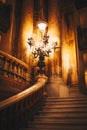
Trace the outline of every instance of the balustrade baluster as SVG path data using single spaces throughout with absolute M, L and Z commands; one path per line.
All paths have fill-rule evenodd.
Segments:
M 24 68 L 23 71 L 23 77 L 25 83 L 26 81 L 26 68 Z
M 25 68 L 23 66 L 23 81 L 25 84 Z
M 13 74 L 12 71 L 13 73 L 12 62 L 10 59 L 9 61 L 9 77 L 12 77 L 13 79 Z
M 22 81 L 23 82 L 24 82 L 23 77 L 23 65 L 22 68 L 21 72 L 22 78 L 21 77 Z
M 9 64 L 9 59 L 5 58 L 4 59 L 4 76 L 7 77 L 8 77 Z
M 29 82 L 30 76 L 27 70 L 26 72 L 26 81 Z
M 20 66 L 20 82 L 22 82 L 22 66 Z
M 16 73 L 17 81 L 19 81 L 18 69 L 20 69 L 18 67 L 18 63 L 17 66 L 17 72 Z
M 17 66 L 15 62 L 13 65 L 13 70 L 14 76 L 14 80 L 17 80 L 17 75 L 16 77 L 17 73 Z
M 19 64 L 18 66 L 18 81 L 21 82 L 21 77 L 20 79 L 21 73 L 21 68 Z
M 24 79 L 24 66 L 23 68 L 23 81 Z
M 3 73 L 4 61 L 4 56 L 0 55 L 0 74 L 4 74 Z

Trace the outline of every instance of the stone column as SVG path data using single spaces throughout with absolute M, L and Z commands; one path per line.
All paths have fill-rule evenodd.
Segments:
M 59 3 L 58 5 L 59 1 L 57 0 L 50 0 L 48 4 L 49 8 L 48 13 L 48 35 L 50 36 L 49 41 L 50 43 L 54 41 L 57 41 L 57 45 L 60 46 L 60 22 L 59 7 Z M 51 59 L 52 69 L 51 67 L 52 71 L 52 74 L 55 74 L 53 75 L 58 74 L 60 73 L 60 66 L 61 68 L 60 63 L 60 51 L 58 48 L 54 54 L 53 54 L 51 58 L 52 60 Z

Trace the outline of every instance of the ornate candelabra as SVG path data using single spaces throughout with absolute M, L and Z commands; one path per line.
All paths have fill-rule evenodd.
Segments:
M 37 44 L 33 44 L 35 43 L 33 38 L 32 37 L 28 39 L 28 43 L 30 47 L 31 49 L 32 47 L 32 53 L 34 56 L 34 58 L 38 58 L 37 57 L 39 58 L 37 65 L 39 68 L 38 73 L 41 74 L 45 73 L 44 66 L 45 68 L 45 61 L 44 63 L 45 56 L 48 57 L 50 56 L 50 54 L 52 51 L 53 49 L 54 51 L 58 48 L 57 43 L 58 42 L 53 42 L 52 46 L 51 44 L 50 46 L 49 40 L 49 36 L 45 35 L 42 37 L 42 39 L 38 47 Z

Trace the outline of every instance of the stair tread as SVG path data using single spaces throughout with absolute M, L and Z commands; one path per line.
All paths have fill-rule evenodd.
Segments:
M 48 109 L 53 108 L 57 109 L 58 108 L 87 108 L 87 104 L 83 103 L 84 104 L 56 104 L 50 105 L 52 104 L 45 105 L 44 104 L 43 109 Z
M 82 125 L 78 126 L 76 125 L 72 125 L 74 124 L 70 125 L 69 124 L 67 125 L 59 125 L 59 124 L 55 126 L 53 125 L 51 125 L 51 126 L 47 124 L 48 125 L 43 125 L 45 124 L 41 125 L 37 126 L 39 125 L 35 126 L 33 126 L 27 127 L 27 130 L 87 130 L 87 124 L 86 126 Z M 21 128 L 20 130 L 22 130 Z M 25 129 L 24 128 L 24 130 L 25 130 Z
M 44 124 L 46 125 L 42 124 L 40 125 L 33 125 L 29 127 L 30 126 L 28 126 L 24 128 L 19 129 L 22 130 L 59 130 L 57 129 L 62 130 L 87 130 L 87 125 L 69 125 L 71 124 L 67 125 L 66 124 L 62 125 L 58 125 L 60 124 L 56 125 L 50 125 Z
M 83 125 L 87 124 L 87 118 L 81 118 L 83 119 L 79 118 L 74 118 L 76 119 L 72 118 L 58 118 L 60 119 L 56 118 L 57 119 L 53 118 L 40 118 L 35 120 L 34 118 L 33 125 L 36 124 L 51 124 L 49 123 L 56 124 L 85 124 Z
M 80 101 L 74 102 L 57 102 L 53 101 L 55 102 L 49 102 L 43 103 L 43 106 L 49 105 L 47 106 L 51 105 L 49 106 L 54 105 L 84 105 L 85 103 L 85 107 L 87 105 L 87 101 L 83 101 L 79 102 Z
M 87 127 L 83 127 L 85 126 L 81 127 L 75 128 L 76 127 L 72 128 L 73 126 L 69 128 L 66 127 L 62 128 L 64 127 L 60 128 L 62 127 L 52 128 L 47 127 L 43 128 L 45 127 L 39 128 L 40 127 L 36 128 L 38 127 L 32 128 L 22 128 L 18 130 L 59 130 L 57 129 L 62 130 L 87 130 Z
M 75 125 L 71 125 L 65 126 L 67 125 L 57 126 L 59 125 L 55 126 L 50 125 L 52 126 L 44 125 L 46 126 L 42 125 L 39 125 L 41 126 L 35 126 L 27 127 L 23 129 L 23 128 L 19 130 L 59 130 L 57 129 L 62 130 L 87 130 L 87 126 L 81 125 L 79 126 Z
M 22 128 L 18 130 L 87 130 L 87 127 L 83 126 L 77 126 L 79 127 L 75 126 L 57 126 L 51 127 L 53 126 L 49 127 L 51 126 L 42 126 L 44 125 L 40 126 L 32 127 L 26 128 Z
M 78 114 L 77 113 L 75 114 L 74 113 L 58 113 L 58 115 L 56 113 L 50 113 L 49 115 L 48 113 L 44 113 L 44 114 L 38 115 L 38 118 L 40 118 L 41 115 L 43 118 L 83 118 L 84 115 L 84 118 L 87 118 L 87 112 L 85 113 L 84 114 L 82 113 L 79 115 L 79 113 Z M 37 118 L 36 115 L 35 118 Z M 83 114 L 83 115 L 82 115 Z
M 51 113 L 53 114 L 47 114 L 43 115 L 45 114 L 41 115 L 43 114 L 39 115 L 38 114 L 38 118 L 55 118 L 53 119 L 58 118 L 87 118 L 87 113 L 74 113 L 76 114 L 70 113 L 58 113 L 58 115 L 55 113 Z M 35 115 L 34 118 L 37 118 L 37 115 Z
M 84 112 L 82 113 L 87 112 L 87 108 L 78 108 L 80 109 L 76 108 L 78 109 L 74 108 L 65 108 L 67 109 L 63 108 L 54 109 L 56 108 L 52 109 L 48 109 L 41 111 L 38 112 L 47 113 L 55 113 L 66 112 L 70 113 L 69 112 L 77 113 L 75 112 Z
M 53 101 L 59 101 L 57 102 L 62 101 L 64 102 L 67 101 L 65 102 L 70 101 L 87 101 L 87 97 L 85 98 L 83 97 L 79 98 L 81 97 L 77 98 L 61 98 L 57 99 L 59 98 L 53 99 L 55 98 L 43 99 L 47 102 L 48 101 L 52 102 Z
M 85 121 L 81 122 L 77 122 L 73 121 L 75 122 L 69 121 L 64 121 L 66 120 L 62 121 L 57 122 L 56 120 L 56 122 L 50 121 L 46 122 L 48 121 L 40 122 L 42 121 L 38 121 L 31 123 L 28 122 L 28 126 L 26 127 L 31 127 L 33 125 L 34 126 L 38 126 L 39 124 L 39 126 L 43 125 L 46 126 L 47 125 L 51 127 L 52 126 L 57 126 L 66 125 L 64 126 L 71 125 L 83 125 L 87 127 L 87 121 L 83 122 Z
M 38 119 L 33 121 L 33 124 L 30 120 L 28 123 L 28 124 L 33 125 L 31 124 L 36 125 L 41 124 L 39 125 L 44 124 L 45 125 L 46 124 L 51 125 L 55 124 L 53 125 L 64 124 L 76 124 L 74 125 L 78 124 L 82 125 L 80 124 L 84 125 L 82 124 L 87 125 L 87 118 L 78 119 L 80 118 L 76 119 L 66 119 L 68 118 L 64 119 L 48 119 L 44 118 L 46 119 Z

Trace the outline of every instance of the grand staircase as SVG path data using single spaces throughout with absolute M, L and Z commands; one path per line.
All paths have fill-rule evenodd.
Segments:
M 44 97 L 43 102 L 39 110 L 38 111 L 33 113 L 31 119 L 30 116 L 27 116 L 26 121 L 24 118 L 22 121 L 19 126 L 18 130 L 87 130 L 87 96 L 84 95 L 77 92 L 77 87 L 73 89 L 71 90 L 70 88 L 70 92 L 73 91 L 74 91 L 74 94 L 76 88 L 76 94 L 75 94 L 70 95 L 72 96 L 60 98 L 54 97 Z

